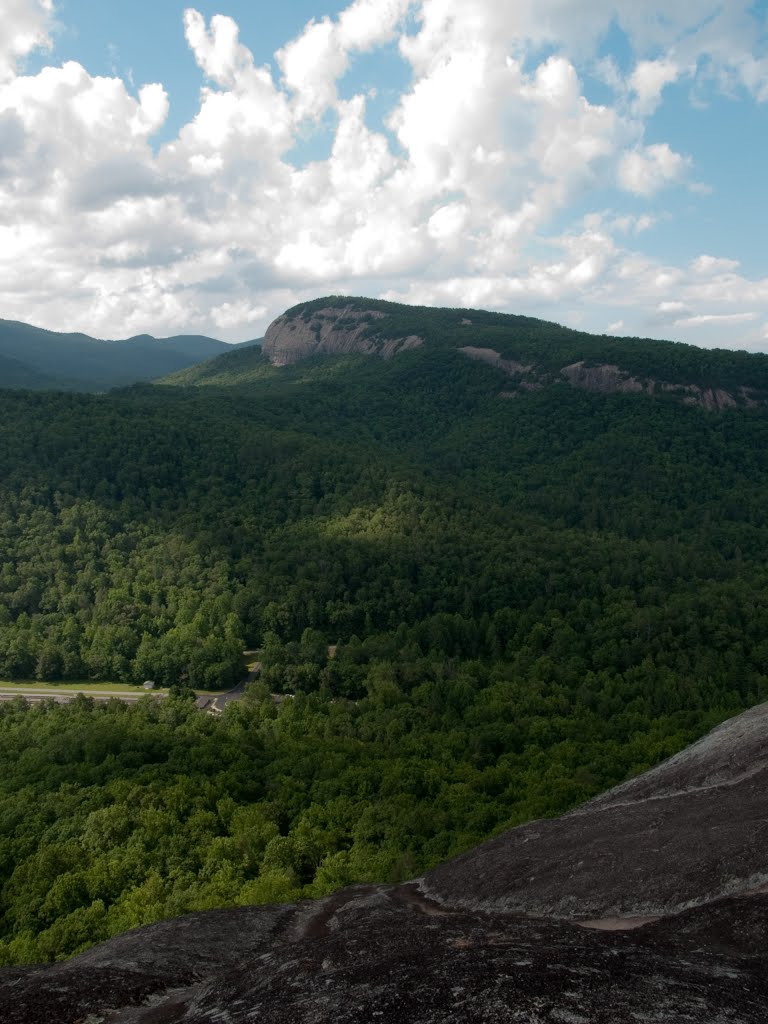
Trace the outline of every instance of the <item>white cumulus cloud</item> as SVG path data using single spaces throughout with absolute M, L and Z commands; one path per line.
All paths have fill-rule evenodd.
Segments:
M 638 63 L 629 78 L 629 84 L 636 97 L 635 105 L 637 112 L 646 115 L 653 113 L 661 101 L 661 95 L 665 86 L 676 81 L 680 74 L 680 69 L 674 61 L 667 59 L 658 59 L 654 60 L 643 60 Z
M 627 153 L 621 158 L 618 168 L 618 180 L 623 188 L 638 195 L 649 196 L 665 186 L 678 183 L 683 179 L 691 164 L 690 158 L 673 151 L 667 143 L 661 143 L 639 148 Z
M 47 48 L 50 44 L 50 22 L 53 11 L 53 0 L 4 0 L 0 28 L 0 83 L 14 75 L 19 61 L 38 48 Z
M 768 319 L 768 287 L 715 247 L 680 266 L 645 256 L 639 247 L 673 215 L 664 205 L 676 184 L 695 189 L 696 163 L 670 139 L 650 139 L 649 118 L 682 83 L 697 95 L 746 90 L 758 101 L 768 95 L 765 45 L 749 0 L 594 1 L 587 6 L 551 0 L 354 0 L 335 14 L 311 21 L 276 52 L 274 68 L 256 61 L 234 18 L 186 9 L 179 27 L 199 68 L 197 112 L 171 140 L 156 142 L 172 102 L 161 82 L 138 84 L 96 75 L 73 60 L 25 75 L 24 59 L 49 42 L 54 11 L 51 0 L 5 0 L 0 36 L 0 306 L 5 316 L 110 336 L 194 328 L 234 338 L 254 335 L 288 304 L 325 292 L 369 293 L 412 301 L 519 309 L 601 330 L 607 322 L 630 334 L 679 327 L 704 341 L 731 328 L 760 333 L 755 317 Z M 349 74 L 359 57 L 379 51 L 400 64 L 402 87 L 374 127 L 366 95 L 355 95 Z M 585 86 L 610 26 L 624 32 L 632 55 L 628 71 L 603 61 L 600 71 L 614 99 L 589 100 Z M 297 146 L 321 137 L 323 157 L 298 159 Z M 622 191 L 613 210 L 604 196 L 617 183 Z

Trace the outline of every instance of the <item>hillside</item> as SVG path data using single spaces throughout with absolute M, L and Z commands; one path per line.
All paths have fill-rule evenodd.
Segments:
M 767 827 L 768 705 L 762 705 L 723 725 L 693 747 L 655 769 L 560 818 L 514 829 L 409 884 L 350 887 L 315 903 L 210 911 L 128 933 L 61 965 L 0 970 L 0 1010 L 6 1024 L 56 1020 L 58 1024 L 100 1019 L 145 1024 L 203 1024 L 217 1019 L 240 1024 L 257 1019 L 275 1024 L 319 1024 L 330 1020 L 358 1024 L 377 1019 L 413 1024 L 479 1024 L 486 1021 L 611 1024 L 706 1022 L 710 1024 L 763 1024 L 768 1012 L 766 941 L 768 934 L 768 861 L 762 835 Z
M 191 386 L 202 386 L 223 387 L 247 385 L 261 380 L 270 373 L 271 364 L 262 351 L 261 339 L 234 347 L 230 346 L 231 350 L 167 376 L 157 382 L 163 385 L 184 387 Z
M 261 351 L 272 366 L 283 367 L 317 356 L 376 355 L 385 359 L 424 346 L 431 352 L 457 352 L 495 368 L 504 382 L 503 397 L 511 398 L 523 392 L 566 383 L 576 388 L 601 393 L 638 393 L 669 398 L 710 409 L 751 406 L 768 402 L 768 356 L 728 350 L 706 350 L 673 342 L 591 335 L 534 318 L 468 309 L 441 309 L 407 306 L 378 300 L 331 296 L 295 306 L 269 325 Z M 212 362 L 200 371 L 192 370 L 167 382 L 181 385 L 216 384 L 227 386 L 245 383 L 264 375 L 266 365 L 245 352 L 240 364 L 228 355 L 222 363 Z
M 163 376 L 227 351 L 229 347 L 225 343 L 201 336 L 185 335 L 159 339 L 144 334 L 120 341 L 103 341 L 78 333 L 60 334 L 13 321 L 0 320 L 0 387 L 42 390 L 101 391 Z
M 19 360 L 5 356 L 0 356 L 0 386 L 7 388 L 30 389 L 56 389 L 58 382 L 52 377 L 48 377 L 25 364 Z
M 768 769 L 768 705 L 761 705 L 726 723 L 663 764 L 586 803 L 562 818 L 532 823 L 502 835 L 429 873 L 421 890 L 434 900 L 458 907 L 583 919 L 630 924 L 669 917 L 728 898 L 765 892 L 768 887 L 768 856 L 761 837 L 768 822 L 768 804 L 764 785 Z
M 5 391 L 0 427 L 0 679 L 159 681 L 176 689 L 164 706 L 0 707 L 0 907 L 0 963 L 12 964 L 66 957 L 135 926 L 203 909 L 324 897 L 347 885 L 396 884 L 421 875 L 509 827 L 558 815 L 653 766 L 734 714 L 768 698 L 768 408 L 756 400 L 708 406 L 671 391 L 574 388 L 560 370 L 572 360 L 631 368 L 616 340 L 584 340 L 538 321 L 522 323 L 532 336 L 503 341 L 518 318 L 407 310 L 382 333 L 388 314 L 342 327 L 324 314 L 318 330 L 325 349 L 279 367 L 269 362 L 270 347 L 237 350 L 188 374 L 207 386 L 138 385 L 105 395 Z M 710 353 L 649 342 L 658 381 L 699 380 L 702 388 L 758 387 L 765 357 Z M 196 711 L 188 687 L 228 687 L 243 677 L 243 649 L 260 649 L 264 675 L 248 699 L 216 719 Z M 538 387 L 461 348 L 498 351 L 500 360 L 534 366 Z M 485 317 L 495 337 L 463 333 Z M 452 320 L 458 345 L 429 323 Z M 312 324 L 313 306 L 288 317 Z M 343 328 L 343 352 L 326 350 Z

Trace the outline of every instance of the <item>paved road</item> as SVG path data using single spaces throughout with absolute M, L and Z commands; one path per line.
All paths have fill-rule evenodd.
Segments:
M 217 713 L 223 712 L 228 703 L 241 699 L 244 695 L 247 685 L 252 682 L 260 675 L 262 666 L 260 662 L 256 662 L 253 669 L 244 680 L 231 690 L 216 697 L 213 700 L 205 709 Z
M 0 703 L 10 701 L 20 696 L 30 703 L 36 703 L 51 699 L 61 704 L 69 703 L 81 694 L 92 698 L 97 701 L 106 701 L 115 698 L 127 703 L 134 703 L 149 695 L 157 699 L 165 699 L 167 694 L 155 691 L 141 690 L 136 692 L 67 688 L 58 686 L 47 689 L 26 689 L 22 687 L 0 687 Z M 221 713 L 230 702 L 242 699 L 246 686 L 257 678 L 261 671 L 261 663 L 257 662 L 247 677 L 231 690 L 218 695 L 197 698 L 198 707 L 212 713 Z
M 53 699 L 58 703 L 69 703 L 81 694 L 99 701 L 106 701 L 115 698 L 127 703 L 135 703 L 149 693 L 156 698 L 163 699 L 166 694 L 142 690 L 134 694 L 129 692 L 82 689 L 66 689 L 62 687 L 51 688 L 46 690 L 28 689 L 17 687 L 11 688 L 0 688 L 0 702 L 8 702 L 20 696 L 30 703 Z

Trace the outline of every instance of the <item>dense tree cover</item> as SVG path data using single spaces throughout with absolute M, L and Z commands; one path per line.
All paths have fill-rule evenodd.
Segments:
M 169 684 L 185 674 L 194 685 L 229 684 L 240 670 L 238 646 L 259 644 L 265 628 L 296 641 L 307 627 L 323 631 L 330 642 L 416 623 L 441 612 L 479 619 L 504 607 L 541 617 L 554 608 L 569 620 L 585 599 L 612 615 L 613 604 L 655 605 L 663 622 L 671 599 L 696 600 L 698 622 L 721 612 L 699 606 L 705 594 L 718 603 L 726 584 L 741 593 L 744 617 L 758 623 L 765 581 L 761 559 L 768 512 L 765 496 L 768 421 L 761 411 L 720 415 L 636 396 L 598 397 L 562 389 L 509 402 L 496 399 L 494 372 L 456 357 L 440 366 L 406 354 L 386 365 L 360 359 L 335 376 L 327 367 L 305 381 L 306 369 L 283 375 L 258 395 L 143 391 L 102 398 L 15 394 L 6 400 L 1 459 L 0 535 L 6 558 L 0 570 L 0 675 L 43 679 L 102 678 L 139 682 L 147 675 Z
M 227 686 L 240 676 L 242 647 L 263 647 L 264 677 L 248 698 L 214 721 L 181 698 L 135 706 L 0 707 L 0 881 L 4 914 L 0 956 L 6 961 L 60 957 L 127 927 L 193 908 L 322 894 L 346 882 L 408 877 L 509 824 L 560 811 L 676 750 L 716 721 L 768 696 L 768 414 L 761 408 L 712 414 L 665 397 L 587 395 L 562 384 L 508 398 L 510 382 L 438 342 L 384 361 L 362 357 L 309 361 L 275 371 L 256 353 L 225 357 L 229 387 L 207 369 L 199 388 L 141 386 L 104 396 L 5 392 L 0 413 L 0 678 L 103 679 Z M 269 692 L 293 695 L 277 706 Z
M 558 812 L 672 752 L 720 718 L 724 712 L 662 711 L 649 723 L 654 698 L 635 699 L 607 718 L 604 710 L 618 707 L 622 696 L 612 687 L 584 691 L 587 701 L 561 685 L 534 679 L 521 682 L 506 665 L 424 659 L 395 664 L 379 661 L 361 666 L 359 644 L 337 651 L 339 677 L 355 665 L 355 683 L 366 695 L 357 701 L 330 700 L 327 691 L 289 699 L 276 708 L 264 685 L 216 721 L 182 699 L 98 706 L 85 697 L 68 706 L 0 704 L 0 890 L 4 913 L 0 943 L 0 964 L 61 958 L 130 927 L 190 911 L 225 905 L 275 902 L 325 894 L 347 883 L 406 879 L 473 844 L 500 827 Z
M 179 371 L 164 378 L 160 383 L 167 385 L 184 387 L 189 386 L 240 387 L 279 375 L 279 370 L 273 367 L 258 343 L 240 346 L 220 356 Z

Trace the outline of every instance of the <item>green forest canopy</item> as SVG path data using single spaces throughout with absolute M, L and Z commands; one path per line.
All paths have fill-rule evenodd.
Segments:
M 263 648 L 264 679 L 217 721 L 197 711 L 182 692 L 163 704 L 0 706 L 0 871 L 3 963 L 62 957 L 128 927 L 197 908 L 319 895 L 349 882 L 407 878 L 511 824 L 559 812 L 658 761 L 728 715 L 767 697 L 768 582 L 765 561 L 768 508 L 768 413 L 762 408 L 710 413 L 663 396 L 586 394 L 562 384 L 500 400 L 509 382 L 443 343 L 430 344 L 387 361 L 360 357 L 314 360 L 276 371 L 257 355 L 237 354 L 242 374 L 228 365 L 229 387 L 137 387 L 103 396 L 5 391 L 0 431 L 0 678 L 89 679 L 226 687 L 241 678 L 243 646 Z M 671 380 L 677 346 L 661 374 Z M 294 694 L 277 707 L 269 692 Z

